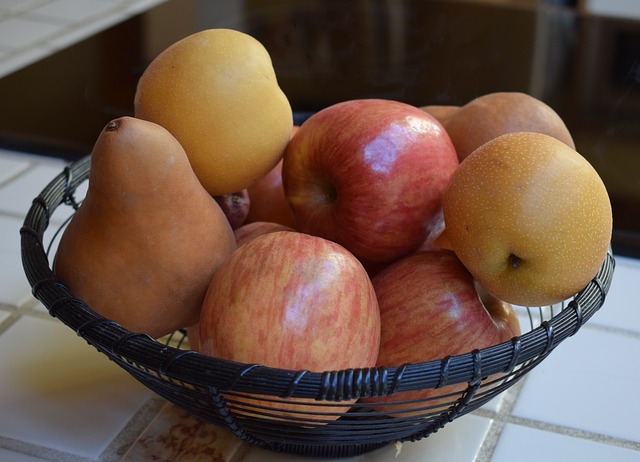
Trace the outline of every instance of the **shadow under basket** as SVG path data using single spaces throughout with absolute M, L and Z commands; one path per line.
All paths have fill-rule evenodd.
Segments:
M 227 428 L 244 441 L 270 450 L 317 457 L 344 457 L 358 455 L 392 443 L 420 440 L 452 421 L 480 407 L 515 383 L 545 358 L 559 344 L 576 333 L 602 305 L 611 283 L 615 262 L 610 250 L 597 275 L 581 292 L 560 305 L 523 309 L 522 315 L 529 318 L 530 329 L 510 341 L 487 348 L 423 363 L 372 368 L 319 372 L 284 370 L 252 364 L 242 364 L 205 356 L 189 349 L 185 333 L 180 331 L 164 339 L 156 340 L 143 333 L 130 332 L 116 323 L 97 314 L 53 275 L 48 255 L 65 224 L 47 232 L 49 242 L 45 245 L 44 237 L 54 212 L 69 219 L 78 207 L 77 188 L 88 179 L 90 156 L 67 166 L 34 200 L 20 231 L 23 265 L 34 296 L 44 304 L 51 314 L 153 391 L 196 416 Z M 366 398 L 392 395 L 402 400 L 403 410 L 365 404 Z M 434 393 L 445 393 L 436 397 L 412 399 L 411 392 L 429 390 Z

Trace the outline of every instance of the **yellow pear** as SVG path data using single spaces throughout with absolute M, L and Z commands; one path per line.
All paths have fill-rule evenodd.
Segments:
M 226 29 L 207 29 L 186 37 L 168 47 L 149 64 L 138 82 L 134 103 L 136 117 L 152 121 L 166 127 L 182 144 L 197 176 L 209 193 L 214 196 L 229 194 L 246 189 L 273 169 L 281 158 L 291 135 L 293 119 L 290 103 L 278 84 L 270 56 L 261 43 L 245 33 Z
M 446 232 L 450 246 L 483 288 L 494 297 L 513 304 L 529 306 L 546 306 L 569 298 L 587 285 L 604 261 L 612 236 L 612 209 L 606 188 L 597 172 L 583 156 L 559 140 L 544 134 L 528 132 L 518 132 L 500 136 L 484 144 L 465 159 L 454 173 L 444 195 L 443 204 Z
M 74 295 L 83 300 L 95 311 L 134 332 L 144 332 L 156 338 L 196 323 L 208 285 L 216 269 L 236 248 L 234 235 L 224 213 L 198 181 L 180 144 L 167 130 L 154 123 L 129 117 L 112 120 L 101 132 L 93 148 L 88 188 L 86 197 L 63 233 L 55 259 L 54 272 L 70 289 Z

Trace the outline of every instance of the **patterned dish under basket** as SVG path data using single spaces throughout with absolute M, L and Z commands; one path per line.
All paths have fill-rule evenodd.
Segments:
M 48 254 L 53 252 L 63 224 L 48 230 L 50 222 L 62 223 L 74 213 L 90 170 L 90 156 L 68 166 L 34 200 L 21 229 L 21 239 L 23 266 L 35 297 L 47 307 L 50 313 L 156 393 L 197 416 L 231 430 L 242 440 L 271 450 L 318 457 L 343 457 L 361 454 L 391 443 L 420 440 L 450 422 L 478 408 L 515 383 L 539 363 L 559 344 L 576 333 L 602 305 L 611 283 L 615 262 L 610 251 L 595 278 L 576 296 L 557 306 L 521 309 L 524 323 L 522 335 L 502 344 L 439 360 L 394 367 L 316 372 L 284 370 L 249 364 L 241 364 L 209 357 L 190 350 L 184 332 L 177 332 L 168 338 L 156 340 L 143 333 L 131 332 L 97 314 L 54 276 Z M 425 389 L 458 390 L 435 398 L 406 401 L 407 413 L 394 412 L 392 417 L 382 409 L 377 411 L 356 400 L 367 397 L 401 393 Z M 305 410 L 272 410 L 279 404 L 294 401 L 306 403 Z M 244 399 L 247 394 L 260 398 L 259 404 L 249 405 Z

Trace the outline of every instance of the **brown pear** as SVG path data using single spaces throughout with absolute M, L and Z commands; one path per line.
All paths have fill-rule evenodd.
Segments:
M 520 92 L 494 92 L 477 97 L 456 110 L 452 110 L 441 122 L 449 135 L 456 149 L 460 162 L 476 149 L 485 143 L 503 134 L 518 132 L 533 132 L 545 134 L 557 139 L 575 150 L 575 145 L 569 130 L 558 113 L 544 102 L 530 95 Z
M 54 272 L 70 289 L 74 295 L 85 301 L 93 310 L 135 332 L 144 332 L 155 338 L 196 323 L 208 285 L 215 271 L 236 248 L 235 237 L 224 213 L 216 202 L 197 180 L 182 146 L 169 132 L 157 124 L 130 117 L 123 117 L 109 122 L 100 134 L 93 149 L 87 196 L 63 233 L 56 256 Z
M 460 106 L 452 105 L 426 105 L 419 108 L 430 114 L 440 122 L 444 127 L 448 123 L 451 118 L 460 110 Z

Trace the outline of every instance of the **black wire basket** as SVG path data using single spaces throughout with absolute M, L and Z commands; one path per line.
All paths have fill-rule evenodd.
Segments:
M 69 219 L 79 205 L 77 188 L 88 179 L 90 155 L 66 167 L 33 201 L 20 232 L 23 265 L 34 296 L 43 303 L 51 314 L 153 391 L 196 416 L 227 428 L 244 441 L 270 450 L 317 457 L 345 457 L 358 455 L 392 443 L 420 440 L 457 418 L 477 409 L 515 383 L 550 354 L 557 345 L 577 332 L 603 304 L 611 283 L 615 262 L 611 250 L 594 279 L 574 297 L 557 306 L 528 308 L 530 328 L 510 341 L 487 348 L 423 363 L 361 369 L 315 372 L 277 369 L 254 364 L 242 364 L 206 356 L 189 349 L 185 332 L 179 331 L 164 339 L 156 340 L 143 333 L 128 331 L 115 322 L 98 315 L 53 275 L 49 258 L 53 245 L 64 225 L 54 231 L 49 243 L 43 241 L 54 211 L 65 213 Z M 363 402 L 363 398 L 393 395 L 429 389 L 443 394 L 423 399 L 407 399 L 400 403 L 408 410 L 387 412 L 380 406 L 372 407 Z M 303 409 L 291 406 L 292 402 L 305 404 Z

